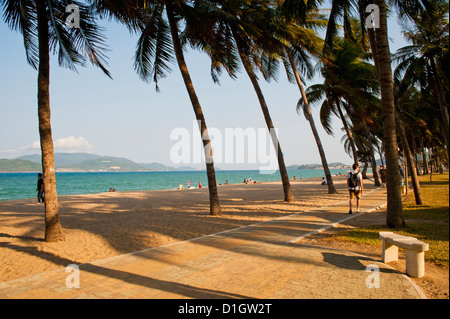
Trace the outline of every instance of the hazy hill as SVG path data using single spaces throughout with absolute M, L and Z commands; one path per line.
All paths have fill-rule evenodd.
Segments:
M 323 166 L 320 164 L 303 164 L 301 165 L 292 165 L 291 164 L 290 169 L 323 169 Z M 349 165 L 339 162 L 331 162 L 333 163 L 328 163 L 329 170 L 330 169 L 346 169 L 351 167 L 351 165 Z
M 158 163 L 136 163 L 130 159 L 108 156 L 103 156 L 87 153 L 55 153 L 55 168 L 59 171 L 195 171 L 196 169 L 186 166 L 177 168 Z M 41 171 L 41 155 L 37 154 L 33 155 L 26 155 L 10 161 L 14 161 L 7 166 L 4 163 L 4 169 L 0 169 L 0 171 L 10 172 L 17 171 Z M 33 168 L 27 169 L 22 169 L 23 166 L 22 161 L 33 165 Z
M 14 160 L 6 159 L 0 159 L 0 172 L 37 172 L 41 171 L 41 164 L 37 163 L 31 161 L 19 159 L 12 159 Z

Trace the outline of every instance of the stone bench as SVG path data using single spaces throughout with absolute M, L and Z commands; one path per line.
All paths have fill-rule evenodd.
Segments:
M 413 237 L 405 236 L 393 233 L 394 232 L 380 232 L 379 235 L 382 240 L 382 261 L 385 263 L 398 260 L 398 246 L 406 250 L 406 274 L 412 277 L 419 278 L 424 276 L 425 270 L 424 252 L 429 250 L 429 244 L 423 242 Z

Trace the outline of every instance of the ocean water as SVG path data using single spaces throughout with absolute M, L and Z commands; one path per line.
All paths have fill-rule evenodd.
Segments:
M 56 173 L 57 191 L 59 195 L 95 194 L 97 193 L 108 192 L 110 188 L 115 188 L 119 191 L 154 190 L 176 189 L 181 182 L 186 189 L 188 181 L 191 181 L 191 187 L 198 187 L 198 182 L 207 187 L 207 176 L 205 171 L 186 171 L 184 172 L 92 172 Z M 36 198 L 37 173 L 0 173 L 0 201 L 31 198 Z M 225 184 L 226 181 L 231 184 L 243 182 L 244 178 L 255 180 L 259 182 L 269 181 L 277 181 L 281 180 L 279 172 L 268 174 L 264 174 L 257 170 L 251 170 L 247 171 L 216 171 L 216 179 L 219 184 Z M 294 175 L 297 179 L 304 178 L 324 177 L 323 170 L 315 169 L 301 169 L 299 170 L 288 170 L 288 174 L 291 179 Z M 341 169 L 330 170 L 333 175 L 340 173 L 345 173 L 349 170 Z

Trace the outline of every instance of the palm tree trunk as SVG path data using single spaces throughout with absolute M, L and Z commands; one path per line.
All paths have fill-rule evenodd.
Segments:
M 337 98 L 335 102 L 336 103 L 338 112 L 342 122 L 348 138 L 350 142 L 350 145 L 351 147 L 354 160 L 354 163 L 357 164 L 358 162 L 357 152 L 354 140 L 351 132 L 347 122 L 345 119 L 344 115 L 341 108 L 340 102 Z
M 240 42 L 233 29 L 233 34 L 238 50 L 244 68 L 250 79 L 258 98 L 265 120 L 266 124 L 271 136 L 272 142 L 277 153 L 278 164 L 282 181 L 283 188 L 284 194 L 284 201 L 289 202 L 294 202 L 295 198 L 292 192 L 286 167 L 284 161 L 283 155 L 280 144 L 278 140 L 266 102 L 261 89 L 259 85 L 258 81 L 254 73 L 250 62 L 244 52 Z
M 315 124 L 306 94 L 304 90 L 303 85 L 296 66 L 293 56 L 289 49 L 285 48 L 287 54 L 299 89 L 301 93 L 303 99 L 305 103 L 305 106 L 308 117 L 307 119 L 309 123 L 318 148 L 320 157 L 327 183 L 328 189 L 328 194 L 336 194 L 338 193 L 334 185 L 333 181 L 328 165 L 325 153 Z
M 407 170 L 411 170 L 411 175 L 414 193 L 415 199 L 417 205 L 423 205 L 423 200 L 419 181 L 416 170 L 414 169 L 413 162 L 413 157 L 409 145 L 406 135 L 404 125 L 402 121 L 397 117 L 397 125 L 399 134 L 407 164 Z M 406 177 L 406 184 L 408 184 L 408 181 Z
M 428 165 L 429 167 L 429 165 L 426 154 L 426 150 L 423 146 L 422 144 L 422 164 L 424 168 L 424 172 L 423 175 L 425 175 L 429 174 Z
M 60 241 L 64 240 L 59 215 L 55 173 L 53 139 L 52 141 L 51 119 L 49 89 L 50 75 L 49 38 L 48 21 L 45 1 L 38 0 L 36 3 L 37 8 L 39 60 L 38 75 L 38 108 L 39 130 L 42 159 L 44 185 L 45 221 L 45 240 L 49 242 Z
M 375 32 L 375 37 L 377 52 L 377 58 L 379 74 L 382 102 L 383 128 L 383 142 L 385 150 L 385 157 L 387 169 L 387 214 L 386 223 L 389 228 L 405 227 L 405 221 L 403 215 L 402 205 L 401 182 L 400 175 L 398 167 L 399 163 L 395 116 L 394 90 L 392 78 L 392 74 L 390 54 L 388 39 L 386 5 L 385 0 L 376 0 L 375 3 L 379 8 L 380 18 L 380 27 Z
M 372 170 L 372 172 L 375 184 L 376 187 L 380 187 L 381 185 L 378 174 L 373 145 L 369 128 L 364 123 L 364 128 L 366 133 L 367 139 L 367 146 L 370 154 L 370 158 Z
M 405 181 L 405 194 L 408 195 L 409 191 L 409 164 L 409 160 L 405 157 L 404 171 Z
M 167 6 L 166 8 L 175 52 L 180 71 L 182 75 L 188 94 L 192 104 L 197 121 L 200 125 L 200 132 L 201 134 L 205 152 L 206 166 L 208 182 L 208 186 L 210 203 L 210 215 L 221 215 L 221 211 L 214 165 L 212 151 L 211 141 L 208 132 L 206 123 L 201 106 L 195 91 L 184 57 L 178 33 L 178 28 L 171 7 Z
M 382 166 L 385 166 L 383 158 L 383 153 L 380 146 L 377 143 L 376 147 L 377 145 L 377 149 L 379 156 L 380 154 L 380 161 Z
M 364 162 L 364 164 L 362 172 L 361 172 L 363 179 L 368 179 L 367 172 L 368 168 L 368 164 L 369 165 L 367 160 L 365 157 Z

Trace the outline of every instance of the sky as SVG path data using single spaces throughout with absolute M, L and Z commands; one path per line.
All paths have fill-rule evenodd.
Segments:
M 176 132 L 188 132 L 192 150 L 197 141 L 198 127 L 196 126 L 194 112 L 177 65 L 171 64 L 172 70 L 167 77 L 159 81 L 160 92 L 155 92 L 155 83 L 144 83 L 133 69 L 133 57 L 136 45 L 136 36 L 131 35 L 126 28 L 119 24 L 101 21 L 109 50 L 107 54 L 112 80 L 103 74 L 101 70 L 89 64 L 77 67 L 78 73 L 57 66 L 57 56 L 51 56 L 50 95 L 52 131 L 55 152 L 86 152 L 106 156 L 124 157 L 139 163 L 149 163 L 156 162 L 171 166 L 190 166 L 196 168 L 205 168 L 192 154 L 187 163 L 181 163 L 174 158 L 174 152 L 181 141 L 181 135 L 176 139 Z M 0 20 L 0 154 L 0 158 L 12 159 L 23 155 L 40 154 L 37 109 L 37 71 L 27 64 L 21 34 L 12 31 Z M 224 145 L 227 132 L 240 129 L 262 135 L 266 127 L 259 103 L 250 81 L 242 67 L 236 80 L 230 79 L 226 73 L 221 77 L 221 85 L 214 84 L 210 76 L 210 60 L 206 55 L 197 51 L 189 50 L 184 55 L 210 131 L 216 132 L 217 139 Z M 308 122 L 295 111 L 300 94 L 297 86 L 288 82 L 284 71 L 281 67 L 278 82 L 265 83 L 260 75 L 260 82 L 274 125 L 277 130 L 286 165 L 320 163 L 317 147 Z M 319 122 L 318 107 L 313 107 L 313 114 L 328 161 L 352 164 L 352 158 L 346 153 L 340 141 L 343 135 L 339 118 L 333 119 L 334 137 L 326 134 Z M 223 169 L 244 169 L 255 168 L 256 163 L 248 156 L 244 159 L 245 163 L 237 159 L 227 160 L 223 155 L 215 160 L 216 167 Z M 406 44 L 395 19 L 391 19 L 389 26 L 391 53 Z M 307 81 L 307 86 L 320 82 L 321 78 L 317 77 L 311 81 Z M 260 152 L 263 144 L 257 144 Z

